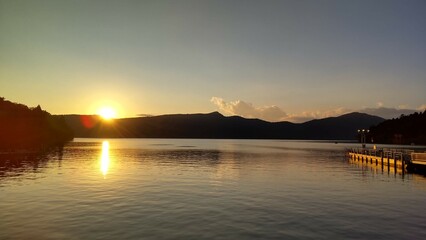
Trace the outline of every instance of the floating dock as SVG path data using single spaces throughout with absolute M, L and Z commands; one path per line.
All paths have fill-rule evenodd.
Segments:
M 372 164 L 386 166 L 389 168 L 402 169 L 403 172 L 407 171 L 418 172 L 426 172 L 426 152 L 415 152 L 414 150 L 400 149 L 377 149 L 357 148 L 355 149 L 348 149 L 347 154 L 350 159 L 354 161 L 359 161 L 363 163 L 367 163 Z

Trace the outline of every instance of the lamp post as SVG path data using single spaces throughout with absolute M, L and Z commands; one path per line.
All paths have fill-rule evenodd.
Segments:
M 360 134 L 360 141 L 362 145 L 362 148 L 365 148 L 366 144 L 366 136 L 368 132 L 369 134 L 369 130 L 367 129 L 368 130 L 364 129 L 358 129 L 358 133 Z

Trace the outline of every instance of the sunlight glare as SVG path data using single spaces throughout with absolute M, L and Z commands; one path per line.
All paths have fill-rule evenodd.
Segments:
M 106 174 L 107 174 L 110 162 L 109 153 L 109 142 L 107 141 L 103 141 L 102 146 L 101 163 L 101 167 L 100 169 L 105 179 Z
M 98 113 L 103 119 L 108 120 L 109 120 L 116 117 L 116 112 L 113 108 L 109 107 L 104 107 L 100 109 L 99 109 Z

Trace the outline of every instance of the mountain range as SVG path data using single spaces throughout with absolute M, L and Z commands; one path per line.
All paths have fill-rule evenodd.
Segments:
M 355 140 L 357 136 L 357 129 L 367 129 L 384 121 L 383 118 L 362 113 L 355 112 L 336 117 L 332 117 L 310 121 L 303 123 L 279 122 L 269 122 L 257 119 L 248 119 L 237 116 L 224 116 L 218 112 L 214 112 L 206 114 L 179 114 L 119 119 L 109 120 L 104 120 L 96 115 L 63 115 L 66 122 L 73 131 L 75 137 L 121 138 L 193 138 L 224 139 L 297 139 L 320 140 Z

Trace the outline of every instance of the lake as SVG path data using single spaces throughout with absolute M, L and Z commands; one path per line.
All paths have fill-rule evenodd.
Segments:
M 426 239 L 426 178 L 416 174 L 407 174 L 373 165 L 353 162 L 346 158 L 344 151 L 346 147 L 358 147 L 358 144 L 305 141 L 251 140 L 148 139 L 76 139 L 64 147 L 44 154 L 33 155 L 21 153 L 9 154 L 0 154 L 0 239 Z

